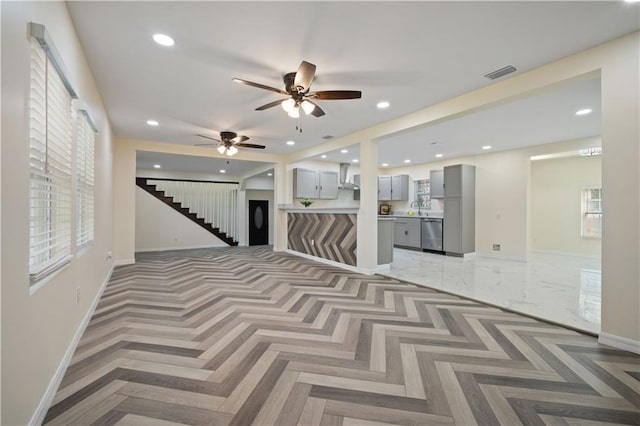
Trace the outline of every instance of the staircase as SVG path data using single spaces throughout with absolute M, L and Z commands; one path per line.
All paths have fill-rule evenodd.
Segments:
M 136 185 L 184 216 L 223 241 L 230 246 L 237 246 L 238 242 L 228 236 L 225 232 L 221 232 L 219 228 L 214 227 L 196 214 L 192 212 L 187 208 L 183 207 L 182 204 L 174 201 L 173 197 L 166 195 L 164 191 L 158 191 L 156 185 L 149 184 L 146 178 L 136 178 Z

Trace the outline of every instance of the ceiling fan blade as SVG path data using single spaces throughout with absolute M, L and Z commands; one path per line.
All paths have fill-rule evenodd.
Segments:
M 256 109 L 254 110 L 259 111 L 265 110 L 279 105 L 284 101 L 282 100 L 278 100 L 266 104 L 256 108 Z
M 311 115 L 315 116 L 316 117 L 320 117 L 325 115 L 325 113 L 319 105 L 313 102 L 306 100 L 311 103 L 312 103 L 315 107 L 311 113 Z
M 330 90 L 328 91 L 321 91 L 310 93 L 308 97 L 321 100 L 335 100 L 356 99 L 360 99 L 362 95 L 362 91 L 342 90 Z
M 286 91 L 258 83 L 253 82 L 237 78 L 233 78 L 233 81 L 242 84 L 262 89 L 266 90 L 285 95 L 289 95 Z
M 250 139 L 249 137 L 245 136 L 238 136 L 230 140 L 236 145 Z
M 221 142 L 220 140 L 216 139 L 215 138 L 200 134 L 197 134 L 197 136 L 207 139 L 212 140 L 216 142 Z
M 233 145 L 235 145 L 235 146 L 248 148 L 265 149 L 265 146 L 263 145 L 251 144 L 242 143 L 238 143 Z
M 314 78 L 315 74 L 316 67 L 315 65 L 305 61 L 302 61 L 296 73 L 294 81 L 294 87 L 302 87 L 304 92 L 308 90 Z

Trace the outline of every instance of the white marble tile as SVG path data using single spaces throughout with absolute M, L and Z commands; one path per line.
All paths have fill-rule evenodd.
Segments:
M 600 333 L 601 279 L 600 259 L 570 255 L 533 253 L 529 262 L 522 262 L 479 257 L 460 258 L 395 248 L 394 253 L 394 261 L 385 275 L 453 293 L 579 329 L 594 333 Z

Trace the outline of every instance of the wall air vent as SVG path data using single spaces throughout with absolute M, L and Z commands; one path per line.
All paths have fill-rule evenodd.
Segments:
M 483 76 L 489 79 L 494 80 L 502 77 L 506 75 L 514 72 L 518 70 L 514 67 L 515 66 L 509 65 L 504 67 L 486 74 Z
M 332 135 L 326 135 L 321 137 L 323 138 L 321 139 L 328 140 L 332 139 L 335 137 Z

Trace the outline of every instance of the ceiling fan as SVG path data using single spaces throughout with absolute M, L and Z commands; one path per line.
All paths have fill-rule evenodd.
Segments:
M 217 144 L 213 144 L 209 143 L 205 144 L 196 144 L 196 146 L 218 145 L 217 151 L 221 154 L 225 154 L 228 156 L 234 156 L 238 151 L 237 147 L 253 148 L 258 149 L 265 149 L 265 145 L 243 143 L 249 139 L 249 137 L 236 135 L 237 133 L 229 131 L 222 131 L 220 134 L 220 140 L 206 135 L 198 134 L 197 136 L 217 142 Z
M 302 108 L 305 114 L 320 117 L 326 114 L 314 101 L 319 100 L 334 100 L 357 99 L 361 98 L 361 91 L 345 90 L 333 90 L 310 92 L 310 87 L 315 75 L 316 66 L 303 60 L 297 71 L 289 73 L 284 75 L 283 79 L 285 86 L 284 90 L 245 80 L 237 78 L 232 79 L 236 82 L 277 93 L 288 97 L 286 98 L 271 102 L 256 108 L 257 111 L 266 110 L 280 104 L 290 117 L 299 118 L 300 114 L 299 109 Z

